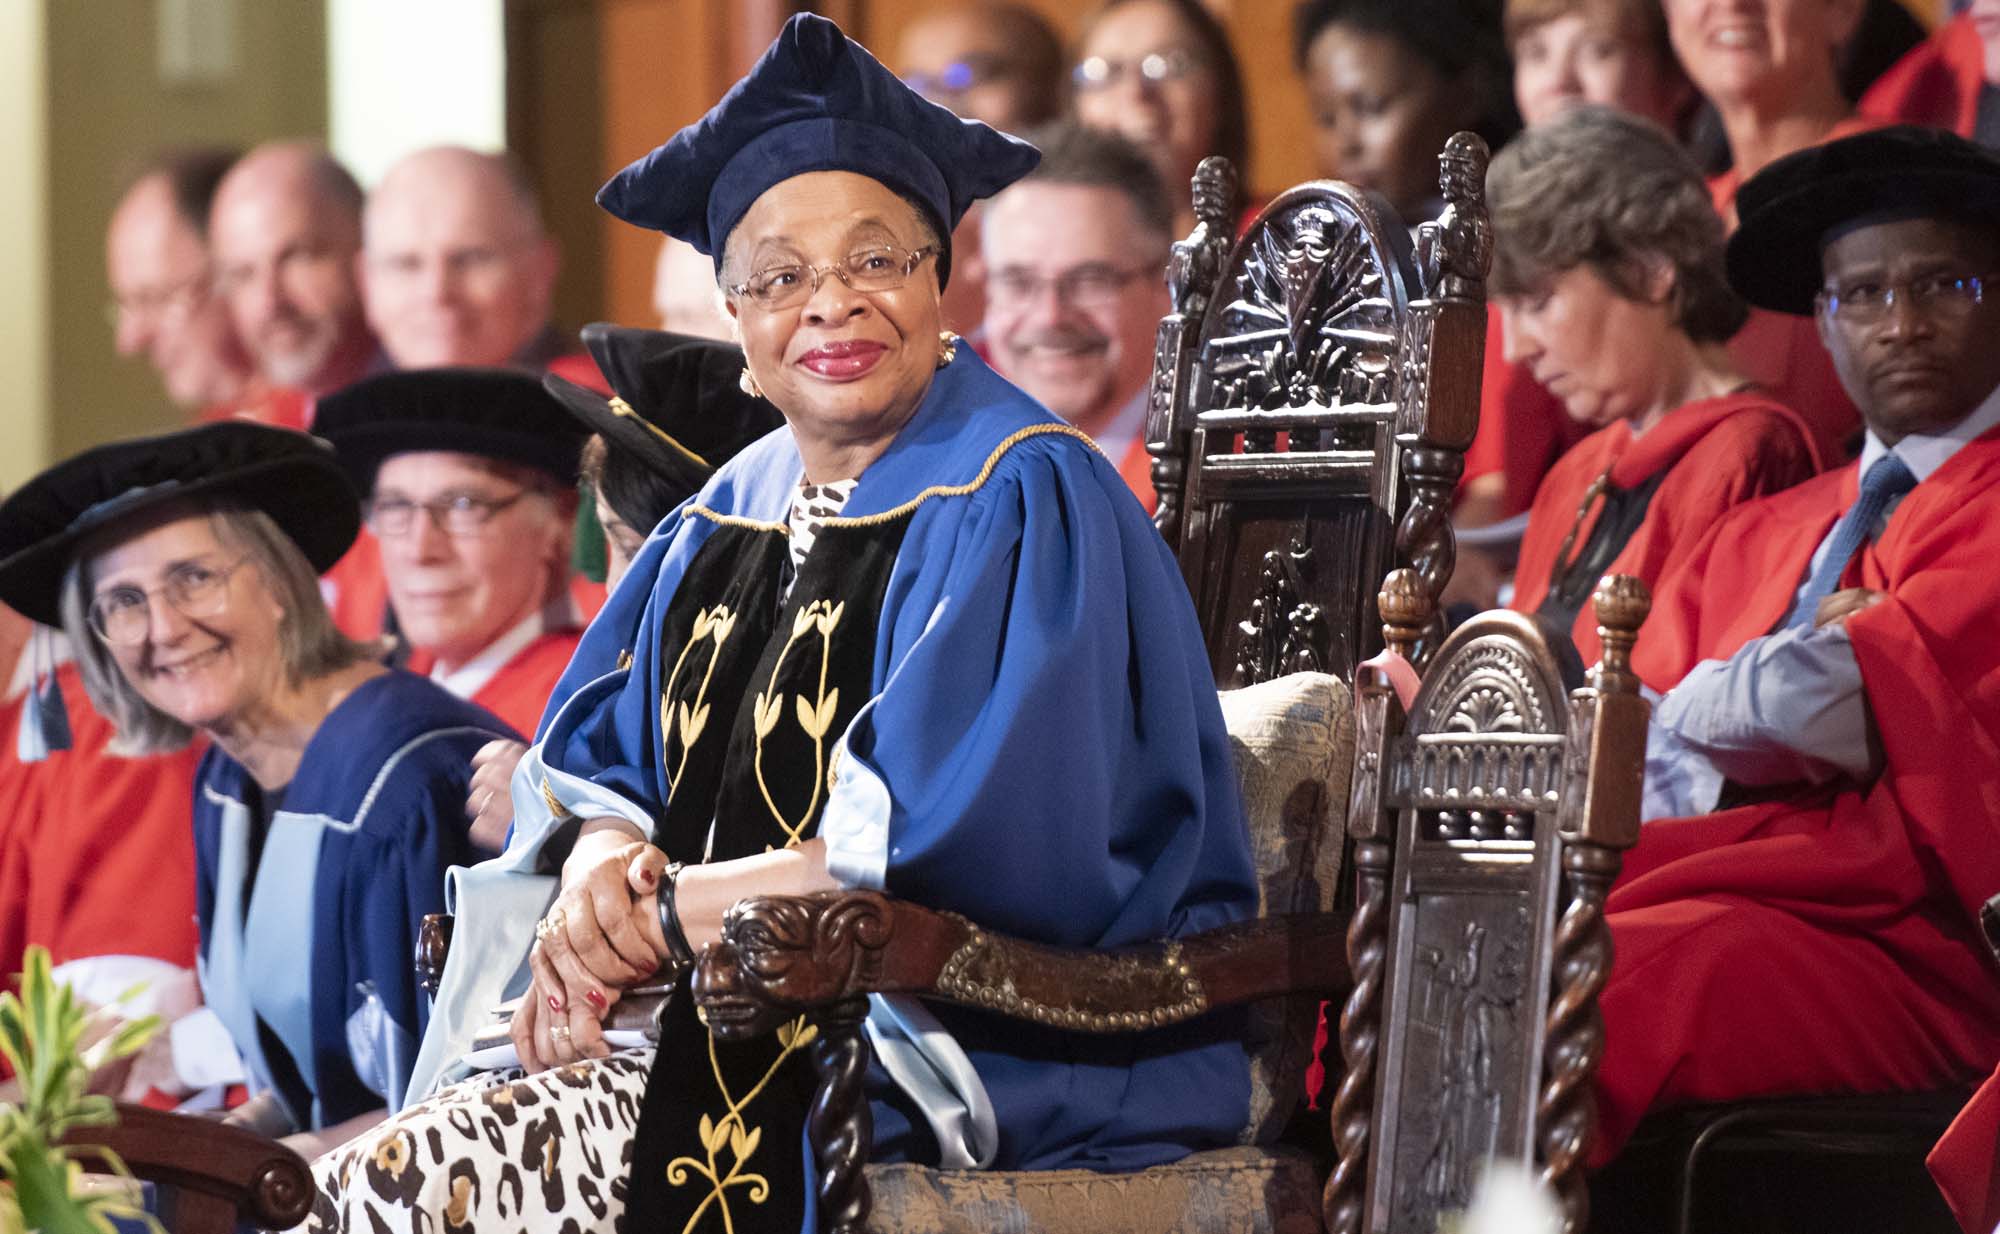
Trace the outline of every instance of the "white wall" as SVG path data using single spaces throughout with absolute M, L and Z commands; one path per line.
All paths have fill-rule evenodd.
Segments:
M 504 0 L 327 0 L 330 148 L 365 185 L 372 185 L 399 156 L 425 146 L 448 143 L 495 150 L 506 144 Z
M 0 492 L 11 491 L 47 463 L 50 412 L 49 203 L 44 0 L 6 0 L 0 3 L 0 169 L 0 218 L 9 221 L 0 231 L 0 372 L 8 373 L 8 391 L 0 403 Z

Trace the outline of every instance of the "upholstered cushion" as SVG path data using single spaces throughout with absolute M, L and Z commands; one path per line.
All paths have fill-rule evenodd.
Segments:
M 1239 776 L 1258 877 L 1261 915 L 1331 911 L 1340 873 L 1345 818 L 1354 747 L 1352 708 L 1348 688 L 1335 677 L 1319 673 L 1297 673 L 1220 695 Z M 1318 999 L 1297 998 L 1257 1004 L 1250 1010 L 1249 1037 L 1253 1065 L 1250 1113 L 1240 1144 L 1274 1143 L 1295 1109 L 1309 1060 Z
M 1309 1157 L 1298 1149 L 1232 1148 L 1194 1154 L 1176 1163 L 1127 1174 L 1103 1174 L 1081 1169 L 1013 1172 L 929 1169 L 910 1165 L 870 1165 L 866 1172 L 874 1206 L 867 1227 L 875 1234 L 1026 1234 L 1073 1231 L 1079 1234 L 1318 1234 L 1321 1182 Z

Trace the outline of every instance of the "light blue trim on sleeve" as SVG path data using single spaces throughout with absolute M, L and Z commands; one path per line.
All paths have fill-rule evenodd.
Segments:
M 558 878 L 513 868 L 509 855 L 471 867 L 453 867 L 446 875 L 446 906 L 454 914 L 454 927 L 447 965 L 404 1096 L 404 1104 L 421 1101 L 470 1048 L 476 1032 L 492 1021 L 494 1007 L 527 987 L 527 956 L 537 924 L 557 894 Z
M 849 889 L 881 890 L 885 888 L 892 800 L 888 787 L 875 770 L 850 752 L 848 739 L 858 726 L 870 721 L 877 699 L 872 699 L 858 711 L 834 749 L 832 783 L 817 834 L 825 842 L 827 870 L 834 879 Z
M 864 1027 L 875 1055 L 893 1081 L 913 1100 L 931 1128 L 941 1151 L 940 1167 L 947 1169 L 985 1168 L 993 1164 L 998 1148 L 997 1119 L 984 1084 L 965 1052 L 931 1012 L 911 995 L 869 995 L 870 1009 Z

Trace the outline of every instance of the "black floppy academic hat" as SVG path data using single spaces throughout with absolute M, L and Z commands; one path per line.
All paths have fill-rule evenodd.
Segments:
M 359 497 L 328 445 L 304 434 L 246 422 L 232 421 L 98 447 L 46 469 L 0 504 L 0 600 L 42 625 L 60 626 L 60 584 L 83 539 L 147 509 L 190 498 L 227 499 L 267 514 L 298 546 L 317 573 L 330 568 L 352 544 L 360 528 Z
M 725 239 L 759 196 L 778 183 L 806 172 L 839 170 L 867 176 L 916 201 L 938 231 L 942 248 L 936 265 L 940 286 L 949 278 L 951 232 L 974 200 L 992 195 L 1033 169 L 1041 157 L 1034 147 L 921 97 L 827 19 L 800 13 L 791 18 L 758 62 L 704 117 L 613 177 L 597 194 L 598 204 L 622 220 L 680 238 L 721 265 Z
M 543 379 L 546 389 L 591 430 L 605 437 L 608 447 L 637 457 L 671 483 L 691 493 L 700 488 L 714 470 L 747 445 L 783 424 L 783 417 L 770 402 L 742 391 L 743 353 L 735 344 L 669 332 L 596 323 L 584 327 L 581 340 L 616 394 L 612 398 L 552 374 Z
M 546 391 L 537 375 L 510 369 L 438 368 L 396 371 L 366 378 L 317 401 L 312 431 L 328 440 L 362 492 L 371 491 L 379 465 L 394 455 L 411 452 L 454 452 L 490 458 L 547 472 L 566 486 L 574 483 L 585 433 Z
M 1914 126 L 1896 126 L 1873 130 L 1793 153 L 1773 163 L 1741 185 L 1735 200 L 1740 222 L 1725 251 L 1729 282 L 1748 302 L 1797 316 L 1811 314 L 1823 280 L 1821 253 L 1833 231 L 1871 219 L 1937 217 L 2000 227 L 2000 157 L 1947 131 Z

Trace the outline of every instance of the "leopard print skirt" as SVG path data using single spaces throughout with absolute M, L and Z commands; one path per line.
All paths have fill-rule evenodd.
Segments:
M 401 1113 L 312 1163 L 318 1194 L 304 1229 L 315 1234 L 362 1234 L 532 1231 L 539 1234 L 622 1234 L 631 1148 L 654 1051 L 649 1046 L 528 1076 L 517 1069 L 474 1076 Z

